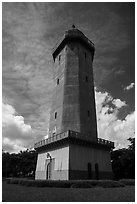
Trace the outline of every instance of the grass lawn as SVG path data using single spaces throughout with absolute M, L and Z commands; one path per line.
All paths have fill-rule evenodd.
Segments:
M 56 188 L 50 187 L 52 188 L 43 187 L 45 188 L 35 187 L 28 187 L 15 184 L 8 184 L 4 181 L 3 180 L 2 193 L 2 197 L 3 201 L 10 202 L 134 202 L 135 200 L 135 188 L 134 186 L 130 186 L 115 188 L 104 188 L 100 187 L 83 189 L 73 188 Z

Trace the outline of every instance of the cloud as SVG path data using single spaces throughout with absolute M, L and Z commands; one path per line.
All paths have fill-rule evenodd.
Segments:
M 29 124 L 25 124 L 24 119 L 24 117 L 22 116 L 17 115 L 16 111 L 15 110 L 11 105 L 3 103 L 2 106 L 2 112 L 3 116 L 2 119 L 3 137 L 3 146 L 4 150 L 14 152 L 28 148 L 33 142 L 33 132 L 31 127 Z
M 124 75 L 125 74 L 125 70 L 122 68 L 118 69 L 120 70 L 115 71 L 115 76 L 120 75 Z
M 127 115 L 124 120 L 122 120 L 118 119 L 118 115 L 120 108 L 126 106 L 126 102 L 119 99 L 115 99 L 107 92 L 102 92 L 95 90 L 96 104 L 98 131 L 98 137 L 113 141 L 115 142 L 115 145 L 116 149 L 126 147 L 130 143 L 126 140 L 130 137 L 134 136 L 135 123 L 134 125 L 135 119 L 135 113 L 134 112 L 130 114 Z M 15 110 L 11 105 L 3 103 L 2 107 L 3 109 L 3 118 L 2 122 L 3 130 L 3 149 L 10 152 L 17 152 L 21 150 L 26 150 L 24 149 L 28 148 L 34 144 L 34 136 L 33 131 L 30 125 L 25 123 L 24 121 L 24 117 L 23 116 L 19 116 Z M 47 135 L 43 137 L 47 139 Z
M 120 100 L 121 99 L 113 99 L 112 103 L 116 106 L 117 109 L 119 109 L 126 105 L 126 103 L 125 102 Z
M 32 128 L 36 135 L 38 135 L 38 140 L 41 139 L 41 135 L 45 135 L 48 127 L 49 111 L 51 96 L 53 88 L 52 69 L 52 47 L 55 40 L 52 36 L 52 30 L 51 26 L 54 23 L 50 23 L 51 19 L 49 16 L 55 12 L 53 11 L 58 11 L 63 4 L 38 3 L 3 3 L 3 73 L 2 77 L 3 87 L 3 96 L 8 104 L 10 104 L 15 108 L 19 115 L 25 118 L 26 123 L 30 124 Z
M 24 2 L 3 2 L 2 22 L 3 39 L 2 37 L 3 53 L 3 67 L 2 82 L 3 96 L 5 104 L 11 106 L 9 109 L 13 109 L 11 113 L 13 117 L 7 121 L 12 120 L 12 124 L 5 126 L 3 133 L 7 135 L 6 128 L 9 133 L 8 127 L 12 127 L 14 117 L 14 122 L 13 129 L 16 130 L 14 136 L 6 137 L 11 141 L 3 140 L 10 144 L 15 141 L 15 134 L 18 146 L 25 145 L 25 140 L 22 139 L 20 144 L 16 133 L 19 131 L 20 138 L 25 138 L 25 133 L 23 132 L 25 128 L 28 130 L 26 125 L 29 124 L 36 140 L 41 140 L 48 131 L 49 113 L 53 88 L 53 74 L 52 49 L 61 38 L 65 30 L 71 27 L 75 20 L 76 26 L 95 43 L 96 49 L 94 63 L 95 81 L 98 85 L 102 85 L 105 82 L 111 80 L 113 76 L 123 74 L 120 63 L 121 58 L 119 52 L 124 53 L 124 49 L 128 48 L 130 43 L 129 34 L 126 30 L 126 26 L 127 18 L 133 20 L 133 17 L 129 18 L 129 13 L 124 15 L 114 10 L 112 4 L 101 3 L 86 3 L 62 2 L 54 3 L 42 2 L 36 3 L 28 2 L 22 3 Z M 118 100 L 113 100 L 113 103 L 109 101 L 108 104 L 103 100 L 103 111 L 105 111 L 105 105 L 108 113 L 113 112 L 113 108 L 117 106 L 117 112 L 124 104 Z M 121 4 L 113 4 L 118 9 Z M 112 107 L 108 107 L 110 102 Z M 114 84 L 118 84 L 116 80 Z M 109 117 L 107 113 L 105 115 Z M 127 17 L 125 21 L 125 16 Z
M 129 114 L 122 120 L 121 121 L 118 117 L 118 114 L 121 108 L 125 106 L 126 106 L 126 102 L 119 99 L 115 99 L 107 92 L 102 92 L 95 90 L 96 106 L 97 117 L 98 137 L 109 140 L 115 142 L 115 147 L 116 149 L 126 147 L 130 143 L 126 140 L 130 137 L 134 137 L 135 125 L 135 113 L 133 112 Z
M 108 19 L 104 23 L 101 27 L 101 30 L 100 27 L 98 27 L 93 34 L 93 38 L 95 34 L 96 35 L 95 38 L 97 41 L 97 46 L 99 46 L 101 51 L 105 52 L 106 50 L 112 52 L 112 50 L 115 51 L 121 50 L 125 48 L 129 45 L 130 41 L 129 42 L 129 37 L 125 31 L 124 33 L 122 29 L 125 29 L 125 19 L 120 17 L 117 13 L 111 12 L 109 9 L 107 16 Z M 115 39 L 114 37 L 115 35 Z M 100 16 L 101 18 L 101 15 Z
M 124 90 L 126 91 L 127 89 L 127 91 L 133 88 L 134 88 L 135 84 L 136 83 L 131 83 L 131 84 L 125 87 Z

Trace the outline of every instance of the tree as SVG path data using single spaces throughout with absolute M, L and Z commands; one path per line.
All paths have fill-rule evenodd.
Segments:
M 127 140 L 129 140 L 131 144 L 128 146 L 129 149 L 135 152 L 135 138 L 130 138 Z
M 11 154 L 7 152 L 2 151 L 2 176 L 5 177 L 10 177 L 8 176 L 17 177 L 27 177 L 29 176 L 34 177 L 35 173 L 36 163 L 37 158 L 37 154 L 35 150 L 31 151 L 27 150 L 25 151 L 21 151 L 17 154 L 13 153 Z
M 135 178 L 135 138 L 130 138 L 127 140 L 129 140 L 131 144 L 129 145 L 127 149 L 125 148 L 114 151 L 111 152 L 112 167 L 114 175 L 114 176 L 116 179 L 127 178 Z
M 2 150 L 2 176 L 4 177 L 8 177 L 10 173 L 10 168 L 11 158 L 9 153 Z

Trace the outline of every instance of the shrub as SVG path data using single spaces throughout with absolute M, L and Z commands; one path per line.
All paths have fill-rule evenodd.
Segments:
M 120 182 L 126 185 L 135 185 L 135 179 L 121 179 Z
M 119 187 L 123 187 L 126 186 L 122 183 L 118 181 L 108 180 L 99 180 L 98 182 L 98 186 L 100 186 L 104 188 L 110 188 Z
M 91 185 L 87 183 L 81 183 L 83 182 L 79 183 L 75 183 L 71 185 L 71 188 L 92 188 L 94 186 L 91 186 Z
M 11 177 L 10 182 L 10 184 L 18 184 L 18 179 L 12 179 Z
M 8 178 L 7 181 L 7 183 L 14 184 L 18 184 L 27 186 L 42 187 L 47 187 L 64 188 L 87 188 L 96 187 L 98 186 L 106 188 L 119 187 L 124 187 L 127 182 L 127 180 L 116 181 L 110 180 L 68 180 L 70 181 L 62 180 L 63 181 L 57 180 L 34 180 L 22 179 L 12 178 Z M 133 183 L 133 180 L 129 182 L 129 179 L 128 181 L 129 185 L 133 185 L 130 183 Z
M 18 184 L 25 185 L 29 182 L 29 181 L 21 179 L 19 181 L 18 179 Z
M 8 184 L 10 183 L 10 178 L 6 178 L 7 185 Z

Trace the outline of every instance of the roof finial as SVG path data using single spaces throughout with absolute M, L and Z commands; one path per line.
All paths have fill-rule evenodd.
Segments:
M 72 26 L 73 30 L 75 27 L 74 23 Z

